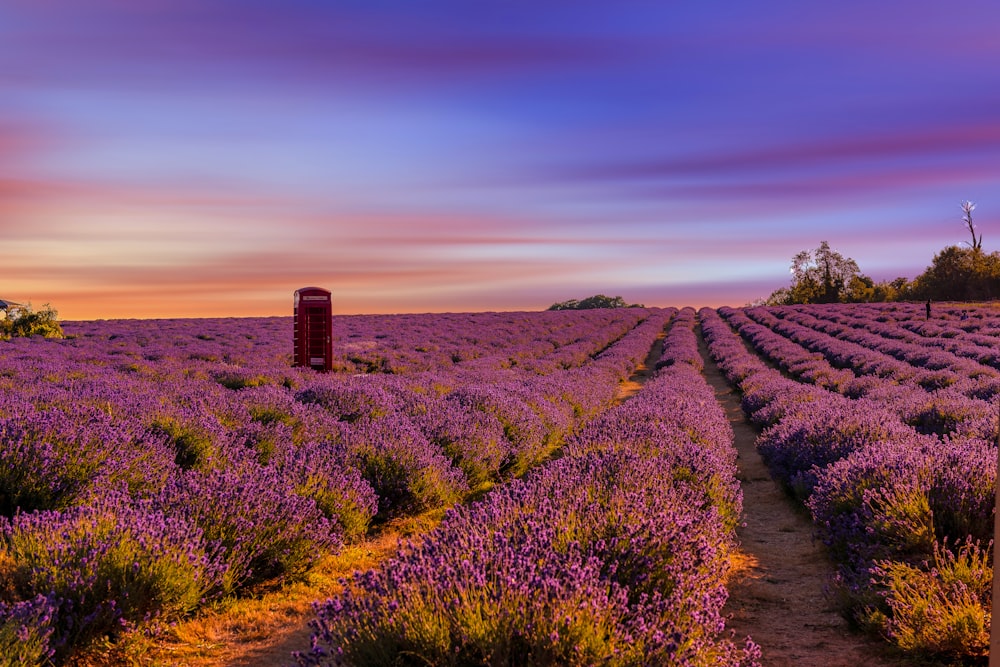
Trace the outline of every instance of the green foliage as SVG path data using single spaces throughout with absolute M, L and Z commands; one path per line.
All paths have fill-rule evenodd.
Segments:
M 855 260 L 845 257 L 830 248 L 828 242 L 823 241 L 817 249 L 811 251 L 803 250 L 794 256 L 791 263 L 792 283 L 790 287 L 777 290 L 766 301 L 770 305 L 825 303 L 865 302 L 875 300 L 876 293 L 885 289 L 877 286 L 872 279 L 861 273 Z
M 920 484 L 895 484 L 866 490 L 863 494 L 865 504 L 871 516 L 871 531 L 878 536 L 884 549 L 897 556 L 929 553 L 936 547 L 934 518 L 927 492 Z
M 563 310 L 578 310 L 608 308 L 644 308 L 645 306 L 641 304 L 627 304 L 621 296 L 609 297 L 602 294 L 598 294 L 581 300 L 571 299 L 567 301 L 555 303 L 547 309 L 552 311 Z
M 896 561 L 881 563 L 877 573 L 879 583 L 887 588 L 886 600 L 891 611 L 891 617 L 885 617 L 883 630 L 886 636 L 902 649 L 947 656 L 988 655 L 990 639 L 990 605 L 993 571 L 989 556 L 990 547 L 985 548 L 970 539 L 955 551 L 935 544 L 932 561 L 919 567 Z
M 439 506 L 448 506 L 458 501 L 461 495 L 450 480 L 444 478 L 441 471 L 430 465 L 422 465 L 410 460 L 410 454 L 403 449 L 392 450 L 366 444 L 359 447 L 355 455 L 363 477 L 373 488 L 379 499 L 379 520 L 407 512 L 417 512 Z
M 980 247 L 963 248 L 958 246 L 948 246 L 935 255 L 931 264 L 923 273 L 914 280 L 911 290 L 911 297 L 918 300 L 930 299 L 934 300 L 977 301 L 1000 297 L 1000 252 L 984 253 Z
M 240 368 L 238 369 L 222 369 L 217 371 L 213 371 L 211 375 L 216 382 L 228 389 L 237 390 L 249 387 L 256 387 L 271 384 L 271 381 L 266 377 L 260 374 L 256 374 L 245 369 Z
M 323 514 L 329 518 L 336 520 L 344 535 L 351 538 L 363 536 L 367 531 L 372 519 L 372 514 L 356 500 L 353 490 L 332 484 L 327 477 L 312 473 L 294 487 L 294 492 L 301 496 L 312 499 Z
M 912 281 L 899 277 L 891 281 L 875 282 L 860 272 L 855 261 L 831 250 L 825 240 L 816 250 L 799 252 L 792 260 L 793 285 L 774 291 L 763 303 L 767 305 L 909 301 L 986 301 L 1000 298 L 1000 252 L 986 253 L 982 247 L 982 238 L 971 218 L 976 204 L 964 200 L 961 204 L 963 224 L 971 235 L 971 241 L 946 247 L 934 256 L 930 266 Z
M 862 303 L 895 301 L 911 298 L 911 285 L 905 277 L 899 277 L 891 281 L 876 282 L 861 272 L 856 262 L 831 249 L 824 240 L 816 250 L 800 252 L 793 257 L 791 265 L 792 286 L 776 290 L 764 301 L 764 305 L 779 305 L 825 303 Z
M 0 624 L 0 667 L 23 667 L 29 665 L 39 665 L 52 664 L 49 660 L 54 653 L 49 644 L 54 630 L 52 623 L 52 602 L 39 594 L 35 599 L 24 601 L 15 605 L 8 606 L 6 617 Z M 3 575 L 8 576 L 6 570 Z
M 212 458 L 217 452 L 217 447 L 210 433 L 192 423 L 187 423 L 172 416 L 163 416 L 154 419 L 150 426 L 151 430 L 154 434 L 166 436 L 169 443 L 175 451 L 175 463 L 185 470 L 208 467 Z
M 47 303 L 41 311 L 34 312 L 29 304 L 0 319 L 0 338 L 7 339 L 14 337 L 25 337 L 38 335 L 47 338 L 63 338 L 64 334 L 60 325 L 57 320 L 57 312 Z

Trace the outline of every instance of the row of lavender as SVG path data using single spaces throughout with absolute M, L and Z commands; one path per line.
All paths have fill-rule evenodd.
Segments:
M 78 645 L 148 618 L 181 618 L 218 596 L 240 594 L 259 581 L 301 575 L 345 540 L 364 534 L 371 524 L 400 514 L 448 506 L 475 490 L 516 476 L 548 457 L 580 425 L 613 403 L 619 381 L 629 375 L 676 310 L 632 310 L 616 312 L 501 314 L 442 317 L 438 340 L 429 329 L 414 330 L 414 321 L 432 322 L 430 315 L 378 321 L 384 327 L 366 348 L 379 351 L 380 368 L 399 371 L 400 362 L 436 345 L 451 350 L 435 369 L 409 373 L 323 374 L 289 367 L 291 323 L 287 319 L 66 323 L 67 340 L 14 340 L 0 348 L 0 577 L 0 651 L 7 665 L 65 659 Z M 337 324 L 339 340 L 372 335 L 377 327 L 359 316 Z
M 943 435 L 957 430 L 962 435 L 971 435 L 994 440 L 996 436 L 996 417 L 989 401 L 1000 389 L 1000 372 L 988 364 L 928 344 L 929 339 L 902 340 L 908 334 L 904 328 L 881 323 L 876 327 L 881 333 L 869 330 L 862 320 L 854 318 L 855 324 L 850 326 L 827 319 L 826 314 L 835 315 L 843 308 L 827 307 L 808 312 L 778 309 L 772 313 L 750 309 L 747 314 L 793 340 L 821 353 L 834 365 L 852 370 L 859 375 L 844 391 L 849 395 L 870 397 L 885 401 L 918 429 Z M 898 335 L 887 338 L 888 331 Z
M 935 306 L 933 315 L 927 318 L 923 308 L 909 304 L 860 304 L 855 307 L 845 308 L 835 305 L 820 309 L 813 309 L 812 314 L 822 319 L 870 331 L 884 337 L 908 343 L 917 343 L 924 352 L 939 349 L 986 364 L 1000 369 L 1000 353 L 995 346 L 1000 332 L 1000 312 L 997 308 L 959 304 Z M 905 347 L 900 352 L 905 355 Z
M 828 311 L 818 308 L 802 311 L 719 309 L 755 348 L 792 377 L 762 362 L 714 310 L 701 311 L 703 329 L 721 369 L 742 389 L 744 409 L 763 428 L 757 446 L 777 478 L 808 505 L 820 536 L 839 566 L 838 592 L 848 617 L 882 634 L 903 649 L 959 656 L 980 655 L 988 649 L 992 574 L 988 544 L 992 534 L 997 451 L 982 435 L 990 427 L 978 419 L 945 421 L 927 419 L 941 405 L 939 389 L 926 390 L 920 368 L 879 351 L 805 327 L 799 320 Z M 979 401 L 956 392 L 964 401 Z M 826 357 L 814 350 L 830 351 Z
M 605 310 L 504 313 L 463 313 L 335 316 L 334 321 L 333 367 L 337 373 L 370 373 L 409 374 L 458 368 L 520 368 L 539 375 L 585 364 L 596 349 L 607 347 L 645 315 L 643 309 L 609 309 Z M 253 381 L 257 370 L 267 379 L 271 373 L 283 374 L 291 361 L 291 319 L 286 317 L 267 318 L 178 320 L 119 320 L 63 323 L 66 335 L 80 344 L 95 343 L 97 356 L 112 355 L 142 371 L 146 363 L 172 359 L 194 372 L 217 372 L 220 365 L 233 365 L 249 373 L 243 379 Z
M 379 568 L 356 574 L 346 593 L 319 606 L 311 650 L 297 654 L 300 665 L 363 665 L 397 664 L 472 665 L 759 665 L 759 650 L 749 639 L 740 647 L 724 636 L 725 580 L 742 498 L 736 479 L 732 429 L 700 372 L 701 362 L 693 329 L 695 311 L 687 309 L 676 318 L 665 341 L 661 369 L 635 397 L 598 417 L 566 443 L 563 457 L 496 491 L 479 503 L 450 511 L 438 529 Z
M 755 308 L 746 310 L 722 308 L 719 313 L 762 354 L 798 379 L 853 398 L 865 398 L 879 403 L 899 415 L 901 419 L 921 432 L 995 439 L 997 426 L 994 411 L 982 396 L 991 394 L 998 375 L 997 371 L 976 362 L 939 351 L 918 355 L 913 349 L 907 355 L 912 361 L 901 360 L 882 351 L 887 340 L 854 328 L 837 336 L 821 331 L 824 322 L 813 314 L 788 310 Z M 936 357 L 936 366 L 930 369 L 917 364 L 931 354 Z M 849 338 L 862 338 L 867 344 L 856 343 Z M 950 361 L 955 368 L 947 368 L 940 365 Z

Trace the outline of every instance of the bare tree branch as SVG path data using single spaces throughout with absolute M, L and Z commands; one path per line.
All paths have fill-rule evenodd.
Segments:
M 982 246 L 982 234 L 980 233 L 977 239 L 975 228 L 972 219 L 972 212 L 975 208 L 975 204 L 970 201 L 963 201 L 960 205 L 963 211 L 963 221 L 966 225 L 972 236 L 972 241 L 971 246 L 973 250 L 980 250 Z

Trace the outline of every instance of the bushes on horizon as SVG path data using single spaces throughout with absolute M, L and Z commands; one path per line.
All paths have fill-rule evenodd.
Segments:
M 0 320 L 0 339 L 9 339 L 13 337 L 28 337 L 37 335 L 46 338 L 64 338 L 64 333 L 57 319 L 57 312 L 47 303 L 41 311 L 34 312 L 29 304 L 19 308 L 13 316 L 8 316 Z
M 581 310 L 611 308 L 644 308 L 645 306 L 641 304 L 628 304 L 621 296 L 609 297 L 602 294 L 598 294 L 581 300 L 572 299 L 562 302 L 555 303 L 547 309 L 551 311 L 566 310 Z
M 814 250 L 803 250 L 794 256 L 791 263 L 792 283 L 790 287 L 778 289 L 770 295 L 766 301 L 767 305 L 807 304 L 824 303 L 865 302 L 876 300 L 876 286 L 872 279 L 861 272 L 857 263 L 852 258 L 846 257 L 831 249 L 827 241 L 822 241 L 819 247 Z
M 988 253 L 979 248 L 948 246 L 934 256 L 930 266 L 912 282 L 908 297 L 920 300 L 925 299 L 959 301 L 996 299 L 1000 294 L 1000 254 L 996 251 Z

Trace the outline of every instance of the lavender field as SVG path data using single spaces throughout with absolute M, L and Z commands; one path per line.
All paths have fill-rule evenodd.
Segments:
M 64 322 L 65 340 L 31 338 L 0 343 L 0 664 L 64 664 L 94 642 L 198 615 L 215 601 L 252 595 L 258 585 L 304 578 L 322 557 L 361 540 L 394 518 L 447 509 L 440 525 L 374 569 L 356 573 L 341 596 L 317 602 L 312 641 L 287 659 L 301 665 L 767 665 L 767 647 L 728 632 L 722 611 L 743 507 L 731 426 L 703 376 L 699 337 L 742 397 L 744 411 L 760 431 L 757 446 L 777 481 L 804 504 L 837 567 L 829 589 L 850 621 L 911 655 L 944 660 L 974 660 L 988 649 L 1000 354 L 1000 310 L 941 306 L 930 321 L 916 304 L 757 308 L 609 310 L 335 317 L 333 373 L 291 367 L 291 318 Z M 655 345 L 663 349 L 654 374 L 634 397 L 619 401 L 619 388 Z

